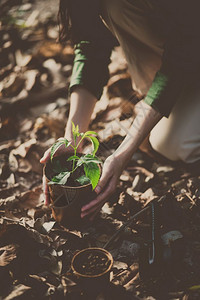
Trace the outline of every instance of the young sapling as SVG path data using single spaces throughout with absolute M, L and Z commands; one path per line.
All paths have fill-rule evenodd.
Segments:
M 93 131 L 87 131 L 84 133 L 80 133 L 78 124 L 76 127 L 72 121 L 72 126 L 73 142 L 69 141 L 66 138 L 62 138 L 56 141 L 51 148 L 51 162 L 54 157 L 57 151 L 61 145 L 65 145 L 66 149 L 67 148 L 71 147 L 73 151 L 73 155 L 68 158 L 67 161 L 71 161 L 70 168 L 66 169 L 62 169 L 62 166 L 57 166 L 56 174 L 51 180 L 48 184 L 55 184 L 66 185 L 67 181 L 71 178 L 80 185 L 84 185 L 90 183 L 92 184 L 92 188 L 94 189 L 98 183 L 100 176 L 100 169 L 99 165 L 103 162 L 97 157 L 95 155 L 99 147 L 99 142 L 96 137 L 97 133 Z M 79 146 L 80 146 L 84 139 L 88 139 L 92 142 L 93 150 L 91 154 L 87 154 L 79 156 L 78 151 Z M 81 167 L 84 171 L 82 175 L 75 179 L 76 170 Z

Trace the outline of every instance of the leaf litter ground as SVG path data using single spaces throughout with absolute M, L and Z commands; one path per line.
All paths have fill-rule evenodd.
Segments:
M 16 1 L 16 6 L 11 6 L 11 1 L 7 0 L 1 3 L 1 23 L 0 34 L 1 38 L 0 69 L 0 112 L 1 118 L 0 137 L 0 212 L 1 216 L 0 225 L 0 295 L 2 299 L 87 299 L 72 273 L 70 265 L 73 255 L 78 250 L 93 246 L 102 247 L 125 221 L 155 198 L 163 195 L 170 191 L 170 204 L 162 207 L 161 217 L 167 225 L 169 230 L 176 228 L 180 230 L 184 237 L 184 247 L 180 250 L 181 262 L 176 269 L 170 264 L 164 265 L 160 275 L 143 280 L 138 275 L 139 247 L 148 237 L 150 216 L 146 214 L 126 228 L 109 248 L 114 258 L 113 275 L 112 282 L 107 290 L 98 295 L 96 299 L 200 299 L 200 177 L 198 164 L 187 166 L 181 163 L 172 163 L 154 153 L 146 140 L 135 154 L 121 176 L 119 184 L 115 192 L 92 224 L 80 231 L 70 231 L 63 228 L 52 219 L 50 208 L 44 206 L 42 191 L 42 167 L 39 160 L 45 150 L 54 143 L 56 139 L 63 135 L 69 109 L 69 100 L 66 96 L 72 68 L 73 50 L 70 45 L 62 46 L 56 43 L 57 32 L 56 19 L 57 4 L 53 1 Z M 110 79 L 101 99 L 96 106 L 92 118 L 90 129 L 98 132 L 100 139 L 100 149 L 98 154 L 103 160 L 116 149 L 129 129 L 134 116 L 134 104 L 143 97 L 131 90 L 130 77 L 120 48 L 116 48 L 112 55 L 112 62 L 110 66 Z M 8 17 L 3 16 L 9 11 Z M 86 143 L 85 148 L 90 147 Z

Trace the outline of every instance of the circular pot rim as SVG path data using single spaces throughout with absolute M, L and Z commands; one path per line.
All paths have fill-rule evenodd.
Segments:
M 71 266 L 73 272 L 77 275 L 84 278 L 97 278 L 102 276 L 110 271 L 113 265 L 113 258 L 111 254 L 111 253 L 106 250 L 102 248 L 94 247 L 90 247 L 92 248 L 86 248 L 77 252 L 73 257 L 72 259 Z M 97 250 L 103 252 L 107 256 L 110 261 L 110 264 L 108 268 L 103 272 L 99 274 L 95 275 L 88 275 L 79 273 L 74 267 L 74 262 L 77 256 L 82 253 L 87 251 L 90 250 Z
M 66 188 L 70 189 L 68 188 L 73 189 L 79 189 L 87 187 L 93 185 L 91 183 L 85 184 L 87 185 L 77 186 L 71 186 L 63 185 L 55 183 L 56 184 L 50 184 L 53 185 L 60 186 L 60 187 L 68 189 Z M 49 180 L 48 177 L 47 179 Z

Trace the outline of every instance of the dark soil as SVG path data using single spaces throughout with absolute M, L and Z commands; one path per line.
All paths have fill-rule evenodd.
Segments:
M 107 256 L 105 254 L 98 250 L 90 250 L 82 253 L 78 256 L 76 258 L 74 262 L 74 267 L 77 272 L 83 275 L 97 276 L 103 273 L 107 270 L 111 263 L 111 262 Z
M 46 168 L 46 175 L 49 180 L 52 180 L 52 178 L 62 172 L 66 172 L 67 171 L 72 170 L 72 161 L 67 161 L 68 156 L 64 155 L 65 156 L 56 157 L 51 161 L 48 162 Z M 73 174 L 71 174 L 67 181 L 65 185 L 71 187 L 81 186 L 81 184 L 77 181 L 75 180 L 77 179 L 81 176 L 84 175 L 84 171 L 83 166 L 78 167 L 76 170 Z

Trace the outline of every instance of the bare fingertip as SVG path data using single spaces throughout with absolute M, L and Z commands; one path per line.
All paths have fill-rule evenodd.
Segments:
M 88 208 L 88 206 L 86 205 L 81 208 L 81 212 L 85 212 Z
M 95 191 L 98 195 L 101 191 L 101 190 L 100 186 L 97 186 L 95 189 Z

